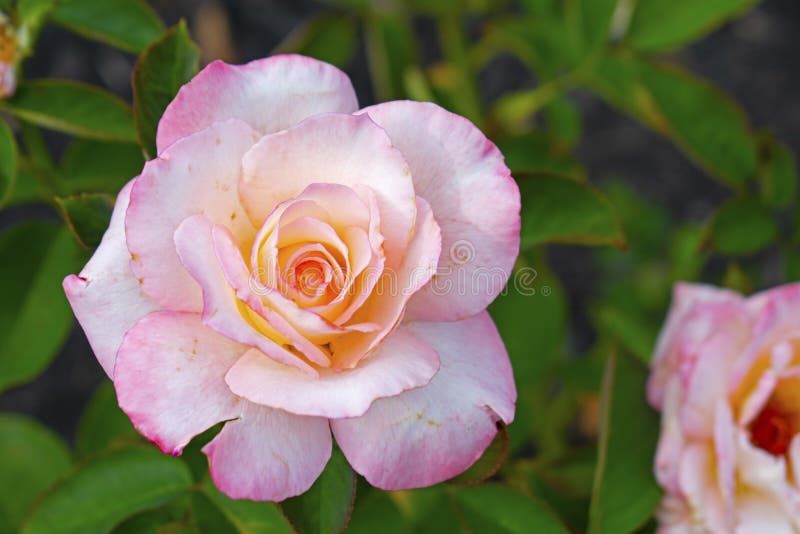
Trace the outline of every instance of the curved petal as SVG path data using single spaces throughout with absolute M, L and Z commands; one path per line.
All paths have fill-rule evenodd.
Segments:
M 441 368 L 429 385 L 388 398 L 375 401 L 367 413 L 359 418 L 333 420 L 331 424 L 337 441 L 351 465 L 373 485 L 390 491 L 431 485 L 452 477 L 464 471 L 480 457 L 497 432 L 496 421 L 502 420 L 509 424 L 513 419 L 516 392 L 509 360 L 501 339 L 488 313 L 483 312 L 465 320 L 448 323 L 417 322 L 403 325 L 413 334 L 428 342 L 440 354 Z
M 286 349 L 276 340 L 282 337 L 279 333 L 275 332 L 269 337 L 258 331 L 242 317 L 242 311 L 238 303 L 235 289 L 230 286 L 216 255 L 213 234 L 214 227 L 203 215 L 196 215 L 186 219 L 175 232 L 175 247 L 182 263 L 202 288 L 203 294 L 203 320 L 205 324 L 219 333 L 242 344 L 256 347 L 276 360 L 296 367 L 315 376 L 316 371 L 301 359 Z
M 414 236 L 405 253 L 402 265 L 396 269 L 386 269 L 375 273 L 379 278 L 373 286 L 367 285 L 372 292 L 351 318 L 352 323 L 375 322 L 383 327 L 367 335 L 358 333 L 345 335 L 333 340 L 331 344 L 337 368 L 349 368 L 354 366 L 389 333 L 395 328 L 402 317 L 406 304 L 419 289 L 427 284 L 435 272 L 441 248 L 441 236 L 439 227 L 433 216 L 430 206 L 422 198 L 417 198 L 417 218 Z M 355 294 L 356 299 L 361 295 Z
M 680 359 L 679 348 L 683 337 L 687 335 L 698 338 L 708 335 L 700 330 L 710 330 L 710 317 L 701 323 L 694 324 L 691 329 L 685 328 L 687 316 L 697 304 L 703 303 L 729 305 L 734 308 L 739 306 L 743 300 L 740 295 L 732 291 L 708 285 L 679 282 L 673 287 L 672 303 L 666 320 L 659 335 L 651 365 L 652 371 L 647 386 L 647 399 L 654 408 L 659 409 L 663 403 L 666 386 L 670 378 L 676 374 Z
M 63 287 L 75 315 L 86 335 L 94 353 L 107 375 L 113 380 L 116 355 L 126 331 L 145 315 L 160 308 L 141 291 L 139 282 L 130 269 L 130 254 L 127 248 L 124 229 L 124 220 L 134 179 L 124 186 L 118 195 L 109 226 L 93 256 L 79 275 L 70 275 L 63 280 Z
M 244 409 L 239 419 L 228 422 L 217 436 L 202 451 L 208 456 L 211 476 L 216 486 L 231 498 L 259 501 L 280 501 L 307 491 L 323 470 L 332 453 L 332 442 L 328 421 L 323 418 L 298 416 L 279 410 L 274 410 L 243 401 Z
M 232 368 L 225 378 L 232 391 L 257 404 L 282 409 L 295 414 L 319 416 L 336 419 L 363 415 L 375 399 L 394 396 L 404 391 L 426 385 L 439 369 L 439 358 L 436 352 L 430 345 L 406 331 L 401 327 L 391 335 L 358 367 L 340 372 L 322 370 L 318 378 L 308 376 L 294 368 L 276 363 L 256 350 L 248 351 Z
M 402 152 L 410 167 L 416 193 L 430 203 L 434 216 L 442 229 L 442 252 L 435 281 L 412 298 L 408 307 L 408 320 L 455 321 L 483 311 L 496 298 L 507 282 L 519 251 L 520 235 L 520 194 L 500 151 L 467 119 L 451 113 L 434 104 L 406 101 L 394 101 L 366 108 L 360 112 L 367 114 L 388 132 L 393 144 Z
M 375 194 L 381 217 L 381 226 L 387 258 L 399 264 L 412 233 L 415 214 L 415 196 L 408 166 L 400 152 L 394 147 L 386 133 L 368 117 L 337 114 L 328 114 L 312 117 L 289 129 L 263 138 L 243 158 L 243 179 L 240 185 L 241 200 L 255 225 L 262 223 L 280 202 L 299 196 L 307 186 L 316 183 L 333 183 L 352 187 L 361 185 L 370 187 Z
M 236 236 L 244 241 L 252 238 L 254 231 L 239 202 L 237 187 L 240 178 L 241 158 L 259 137 L 258 133 L 241 121 L 233 120 L 215 124 L 203 131 L 182 139 L 173 145 L 158 158 L 147 163 L 141 176 L 134 184 L 125 222 L 128 248 L 131 254 L 131 267 L 135 275 L 141 279 L 143 290 L 154 300 L 166 308 L 178 311 L 200 311 L 202 303 L 200 287 L 183 267 L 175 250 L 173 235 L 179 224 L 189 216 L 202 213 L 213 223 L 229 227 Z
M 159 311 L 146 316 L 128 331 L 119 350 L 115 371 L 115 387 L 121 409 L 128 415 L 138 431 L 158 445 L 164 453 L 178 455 L 193 437 L 221 421 L 236 418 L 241 412 L 241 400 L 229 390 L 224 381 L 225 372 L 247 348 L 218 334 L 204 325 L 197 314 L 167 311 Z
M 206 128 L 215 122 L 233 118 L 241 119 L 262 133 L 271 133 L 288 128 L 308 117 L 325 112 L 351 113 L 359 108 L 355 93 L 348 77 L 336 67 L 314 59 L 297 55 L 277 55 L 267 58 L 253 61 L 244 65 L 230 65 L 220 61 L 212 62 L 188 83 L 182 87 L 173 101 L 166 109 L 159 123 L 157 135 L 157 145 L 159 154 L 177 140 Z

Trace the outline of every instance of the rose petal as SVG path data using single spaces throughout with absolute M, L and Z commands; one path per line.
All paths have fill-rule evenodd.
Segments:
M 130 418 L 137 430 L 160 447 L 163 452 L 178 455 L 193 437 L 221 421 L 237 417 L 241 411 L 240 399 L 229 390 L 224 381 L 224 375 L 230 366 L 247 348 L 220 335 L 203 325 L 198 314 L 167 311 L 158 311 L 142 319 L 128 331 L 119 350 L 115 371 L 115 385 L 120 407 Z
M 242 317 L 242 311 L 238 305 L 235 289 L 230 286 L 216 255 L 213 237 L 213 225 L 202 215 L 196 215 L 186 219 L 175 232 L 175 247 L 182 263 L 202 288 L 203 294 L 203 322 L 212 329 L 225 336 L 246 345 L 258 347 L 261 351 L 278 361 L 294 366 L 315 376 L 316 371 L 301 359 L 283 347 L 276 339 L 281 338 L 280 334 L 276 332 L 270 337 L 258 331 Z
M 406 252 L 402 266 L 395 270 L 387 269 L 382 272 L 371 294 L 352 316 L 352 322 L 357 323 L 375 322 L 383 328 L 368 335 L 348 334 L 332 340 L 331 345 L 338 369 L 353 367 L 393 329 L 401 318 L 408 300 L 422 287 L 428 282 L 435 271 L 440 252 L 440 231 L 429 206 L 423 199 L 417 198 L 417 218 L 414 236 Z
M 292 126 L 308 117 L 327 112 L 353 113 L 358 107 L 356 96 L 348 77 L 336 67 L 311 58 L 295 55 L 278 55 L 241 65 L 228 65 L 221 61 L 212 62 L 188 83 L 182 87 L 173 101 L 166 109 L 158 125 L 157 142 L 159 154 L 179 139 L 199 131 L 218 121 L 235 118 L 245 121 L 261 133 L 272 133 Z
M 261 501 L 280 501 L 307 491 L 323 470 L 332 453 L 332 442 L 328 421 L 323 418 L 298 416 L 279 410 L 261 407 L 243 400 L 244 409 L 239 419 L 227 423 L 222 430 L 203 450 L 209 459 L 211 476 L 216 486 L 231 498 Z
M 647 387 L 648 402 L 655 408 L 659 410 L 663 402 L 665 387 L 671 376 L 677 372 L 680 356 L 678 350 L 679 343 L 684 336 L 687 325 L 686 316 L 698 303 L 727 303 L 735 307 L 743 302 L 742 296 L 732 291 L 707 285 L 680 282 L 674 285 L 672 302 L 667 318 L 659 335 L 651 365 L 652 371 Z M 698 330 L 698 325 L 688 325 L 695 330 Z M 705 324 L 710 324 L 706 319 Z
M 226 376 L 226 380 L 231 390 L 257 404 L 285 410 L 295 414 L 319 416 L 331 418 L 353 417 L 363 415 L 375 399 L 393 396 L 404 391 L 426 385 L 439 369 L 439 358 L 435 350 L 422 340 L 407 332 L 401 327 L 376 348 L 371 355 L 356 368 L 339 372 L 321 370 L 319 378 L 310 377 L 294 368 L 276 363 L 256 350 L 249 351 L 234 365 Z
M 399 264 L 412 233 L 415 211 L 414 190 L 407 164 L 384 131 L 366 116 L 327 114 L 310 118 L 287 130 L 265 137 L 246 154 L 243 160 L 243 179 L 240 185 L 241 200 L 254 224 L 261 224 L 279 203 L 299 195 L 308 186 L 315 183 L 333 183 L 351 187 L 359 185 L 370 187 L 376 196 L 382 220 L 381 226 L 387 258 Z
M 519 251 L 520 233 L 520 194 L 499 150 L 467 119 L 449 112 L 434 104 L 408 101 L 394 101 L 366 108 L 359 113 L 366 113 L 388 132 L 393 144 L 402 152 L 411 169 L 415 191 L 430 204 L 442 232 L 442 251 L 436 280 L 412 298 L 407 311 L 409 320 L 455 321 L 473 315 L 485 309 L 506 285 Z
M 65 293 L 76 316 L 88 339 L 94 353 L 107 375 L 113 379 L 116 354 L 122 342 L 125 332 L 141 318 L 160 307 L 145 295 L 130 268 L 130 255 L 125 241 L 124 220 L 134 180 L 130 180 L 119 192 L 109 226 L 93 256 L 79 274 L 66 277 L 63 282 Z
M 213 223 L 229 227 L 237 237 L 244 241 L 251 240 L 255 231 L 240 205 L 237 188 L 240 176 L 241 158 L 258 137 L 258 133 L 241 121 L 233 120 L 213 125 L 205 130 L 182 139 L 174 144 L 158 158 L 147 163 L 141 176 L 134 184 L 125 222 L 128 249 L 131 253 L 131 267 L 135 275 L 142 280 L 143 291 L 165 308 L 182 311 L 201 311 L 202 297 L 200 287 L 181 264 L 175 249 L 173 235 L 179 224 L 189 216 L 202 213 Z
M 428 343 L 439 353 L 441 368 L 429 385 L 388 398 L 376 400 L 363 417 L 333 420 L 331 424 L 337 441 L 351 465 L 373 485 L 386 490 L 396 490 L 432 485 L 461 473 L 478 459 L 496 435 L 498 419 L 509 423 L 513 420 L 516 392 L 510 363 L 501 339 L 487 312 L 459 322 L 445 323 L 416 322 L 403 325 L 412 333 Z

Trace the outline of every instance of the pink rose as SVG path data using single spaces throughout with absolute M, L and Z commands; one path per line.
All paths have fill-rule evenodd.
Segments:
M 8 18 L 0 11 L 0 99 L 10 98 L 15 93 L 16 87 L 16 66 L 18 59 L 17 41 L 15 33 Z
M 800 531 L 800 284 L 787 285 L 745 298 L 731 291 L 707 286 L 681 283 L 675 288 L 671 310 L 657 345 L 647 394 L 652 405 L 662 412 L 662 430 L 655 463 L 655 474 L 666 493 L 658 514 L 661 533 L 792 533 Z
M 432 485 L 458 474 L 477 460 L 496 434 L 496 422 L 513 420 L 516 392 L 506 350 L 485 308 L 503 288 L 518 253 L 520 195 L 498 149 L 470 122 L 431 103 L 391 102 L 359 110 L 349 78 L 333 66 L 305 57 L 283 54 L 236 67 L 215 61 L 181 89 L 158 124 L 158 156 L 120 192 L 108 232 L 84 271 L 65 280 L 64 289 L 101 365 L 114 381 L 119 403 L 139 431 L 166 452 L 178 455 L 193 436 L 224 420 L 223 430 L 204 448 L 216 486 L 232 497 L 277 501 L 306 491 L 322 471 L 331 453 L 332 435 L 355 470 L 380 489 L 400 489 Z

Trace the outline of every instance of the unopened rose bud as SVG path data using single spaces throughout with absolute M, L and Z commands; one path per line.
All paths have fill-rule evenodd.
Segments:
M 16 86 L 16 64 L 18 60 L 18 52 L 16 35 L 7 17 L 0 13 L 0 99 L 11 97 L 14 93 Z

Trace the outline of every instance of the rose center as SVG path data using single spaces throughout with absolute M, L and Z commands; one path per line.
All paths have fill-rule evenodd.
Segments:
M 755 446 L 772 454 L 778 456 L 783 455 L 787 452 L 792 439 L 795 433 L 793 422 L 793 418 L 789 415 L 781 412 L 768 404 L 750 425 L 751 441 Z

